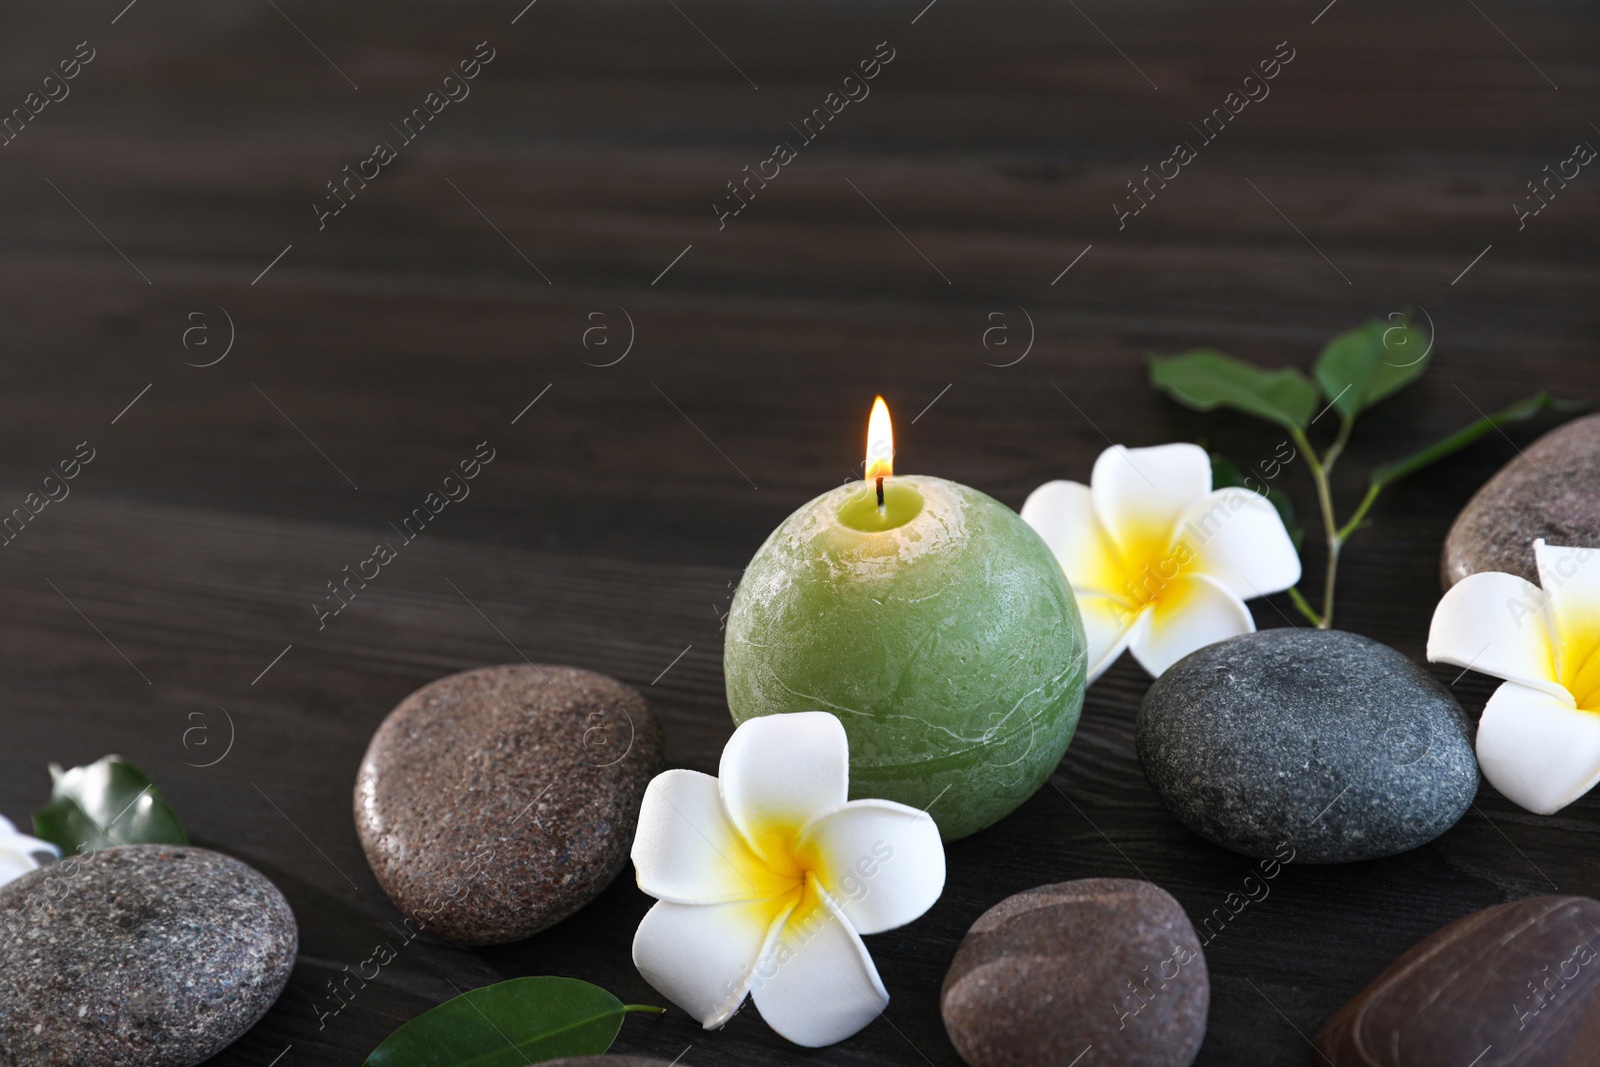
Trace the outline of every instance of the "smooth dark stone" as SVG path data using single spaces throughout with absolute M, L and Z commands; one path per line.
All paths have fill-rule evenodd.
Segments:
M 264 1014 L 283 990 L 295 961 L 298 939 L 295 917 L 278 889 L 255 869 L 228 856 L 189 846 L 133 845 L 72 857 L 28 874 L 0 889 L 0 1064 L 93 1067 L 189 1067 L 207 1059 L 236 1040 Z
M 1173 815 L 1191 829 L 1219 845 L 1256 858 L 1281 858 L 1286 845 L 1297 862 L 1346 863 L 1404 852 L 1434 839 L 1456 823 L 1474 800 L 1480 779 L 1468 721 L 1454 697 L 1417 664 L 1389 647 L 1352 633 L 1279 627 L 1237 637 L 1198 650 L 1171 667 L 1146 692 L 1135 723 L 1137 750 L 1147 779 Z
M 961 943 L 942 987 L 941 1008 L 946 1030 L 959 1053 L 971 1067 L 1064 1067 L 1092 1046 L 1092 1063 L 1105 1067 L 1188 1067 L 1204 1039 L 1209 1002 L 1209 976 L 1194 928 L 1176 899 L 1152 883 L 1137 880 L 1092 878 L 1044 886 L 1011 896 L 981 915 Z
M 1487 908 L 1454 922 L 1409 949 L 1333 1017 L 1316 1037 L 1316 1047 L 1337 1067 L 1587 1067 L 1600 1062 L 1600 902 L 1579 896 L 1543 896 Z
M 1500 570 L 1539 583 L 1531 542 L 1542 537 L 1551 545 L 1600 548 L 1600 413 L 1573 421 L 1546 434 L 1508 463 L 1471 498 L 1452 524 L 1441 554 L 1441 583 L 1447 589 L 1471 573 Z
M 404 915 L 441 937 L 469 944 L 497 944 L 524 939 L 574 913 L 603 891 L 626 863 L 644 790 L 663 765 L 663 748 L 656 720 L 638 691 L 606 676 L 572 667 L 513 665 L 478 669 L 445 677 L 411 694 L 388 716 L 373 737 L 357 776 L 354 817 L 366 857 L 381 886 Z

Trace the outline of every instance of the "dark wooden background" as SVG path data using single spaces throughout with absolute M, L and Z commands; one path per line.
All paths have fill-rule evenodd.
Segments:
M 1600 177 L 1589 167 L 1520 233 L 1510 204 L 1582 139 L 1600 144 L 1594 9 L 1576 4 L 1304 2 L 1265 4 L 880 2 L 740 5 L 714 0 L 436 4 L 97 1 L 6 10 L 0 109 L 11 109 L 84 39 L 97 57 L 0 157 L 0 511 L 9 511 L 85 439 L 97 458 L 0 556 L 0 810 L 20 823 L 47 797 L 46 765 L 118 752 L 154 774 L 199 842 L 250 861 L 284 889 L 301 923 L 301 958 L 282 1000 L 216 1065 L 356 1064 L 391 1028 L 462 989 L 525 973 L 579 975 L 634 1001 L 657 999 L 631 967 L 628 944 L 648 902 L 626 875 L 574 919 L 522 944 L 475 952 L 421 938 L 320 1030 L 312 1006 L 327 979 L 367 958 L 397 916 L 365 866 L 349 813 L 353 774 L 372 730 L 406 693 L 446 672 L 528 657 L 609 672 L 643 690 L 664 721 L 671 763 L 711 771 L 730 728 L 722 693 L 720 619 L 745 560 L 789 510 L 856 470 L 873 392 L 894 405 L 902 470 L 957 478 L 1016 506 L 1045 479 L 1084 478 L 1107 439 L 1134 445 L 1205 439 L 1247 465 L 1272 454 L 1279 435 L 1265 425 L 1194 415 L 1149 392 L 1144 357 L 1209 343 L 1250 359 L 1307 366 L 1330 334 L 1408 304 L 1426 310 L 1437 332 L 1436 365 L 1423 383 L 1369 415 L 1351 446 L 1339 499 L 1352 506 L 1366 469 L 1538 388 L 1600 399 L 1595 243 Z M 1126 659 L 1089 692 L 1078 736 L 1049 786 L 997 827 L 951 847 L 948 890 L 923 921 L 868 942 L 893 998 L 886 1016 L 846 1043 L 816 1053 L 784 1045 L 749 1009 L 716 1034 L 677 1013 L 628 1020 L 616 1048 L 699 1064 L 957 1064 L 938 1015 L 939 982 L 967 925 L 1008 893 L 1084 876 L 1148 876 L 1199 918 L 1236 890 L 1252 863 L 1199 840 L 1164 812 L 1134 759 L 1131 720 L 1148 680 Z M 1432 845 L 1384 862 L 1288 870 L 1206 949 L 1213 994 L 1203 1065 L 1302 1063 L 1316 1027 L 1398 953 L 1442 924 L 1499 900 L 1600 890 L 1600 794 L 1545 819 L 1519 811 L 1487 787 L 1462 822 Z M 1456 509 L 1514 450 L 1497 436 L 1387 496 L 1345 557 L 1339 623 L 1420 658 L 1437 589 L 1437 549 Z M 311 604 L 485 438 L 499 451 L 473 488 L 320 633 Z M 720 233 L 709 205 L 885 39 L 898 53 L 871 88 Z M 310 204 L 485 39 L 495 61 L 322 232 Z M 1284 40 L 1297 58 L 1121 233 L 1111 203 Z M 1475 716 L 1493 683 L 1468 675 L 1454 689 Z M 1255 606 L 1263 627 L 1297 621 L 1282 597 Z M 1315 506 L 1302 470 L 1282 477 L 1306 515 Z M 984 330 L 998 324 L 1012 345 L 984 348 Z M 1511 432 L 1524 444 L 1551 421 Z

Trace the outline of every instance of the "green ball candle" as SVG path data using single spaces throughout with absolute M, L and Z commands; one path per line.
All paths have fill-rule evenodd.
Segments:
M 930 811 L 946 841 L 966 836 L 998 821 L 1035 792 L 1055 769 L 1073 735 L 1081 709 L 1086 673 L 1086 643 L 1076 601 L 1052 552 L 1016 513 L 980 491 L 936 477 L 890 475 L 887 409 L 875 405 L 866 481 L 847 484 L 815 498 L 788 517 L 758 550 L 741 580 L 726 622 L 725 674 L 729 706 L 736 724 L 759 715 L 826 709 L 840 718 L 850 741 L 850 797 L 881 797 Z

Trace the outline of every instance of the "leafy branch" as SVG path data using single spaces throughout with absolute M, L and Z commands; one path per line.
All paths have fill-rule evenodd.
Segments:
M 599 1057 L 610 1048 L 628 1013 L 663 1014 L 661 1007 L 625 1004 L 600 987 L 573 978 L 541 976 L 516 978 L 467 991 L 406 1022 L 387 1037 L 367 1058 L 363 1067 L 525 1067 L 529 1064 L 570 1057 Z
M 52 795 L 50 802 L 34 814 L 34 835 L 59 847 L 65 856 L 122 845 L 148 843 L 187 844 L 187 837 L 178 817 L 147 774 L 113 754 L 90 764 L 66 770 L 51 763 Z
M 1588 407 L 1587 402 L 1558 400 L 1542 390 L 1406 456 L 1372 469 L 1364 497 L 1343 524 L 1336 519 L 1332 474 L 1350 439 L 1358 416 L 1419 378 L 1432 361 L 1432 341 L 1403 313 L 1396 312 L 1387 321 L 1375 319 L 1328 342 L 1317 359 L 1311 380 L 1296 368 L 1268 370 L 1207 347 L 1170 357 L 1150 357 L 1150 384 L 1186 406 L 1203 412 L 1227 407 L 1283 426 L 1306 463 L 1317 493 L 1327 557 L 1320 612 L 1296 587 L 1287 592 L 1298 610 L 1320 629 L 1332 627 L 1338 566 L 1345 543 L 1363 526 L 1382 490 L 1456 452 L 1504 424 L 1528 419 L 1546 408 L 1568 413 Z M 1310 427 L 1331 411 L 1338 416 L 1337 430 L 1321 455 L 1310 442 Z M 1249 486 L 1274 501 L 1292 535 L 1298 532 L 1280 490 Z M 1228 484 L 1248 485 L 1250 479 L 1239 475 L 1238 468 L 1216 456 L 1213 470 L 1228 472 Z

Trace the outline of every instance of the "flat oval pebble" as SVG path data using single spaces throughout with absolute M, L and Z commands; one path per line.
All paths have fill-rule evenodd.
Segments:
M 1314 1042 L 1333 1067 L 1575 1067 L 1600 1063 L 1600 902 L 1580 896 L 1544 896 L 1491 907 L 1460 919 L 1415 945 L 1387 968 L 1324 1026 Z
M 1209 975 L 1197 935 L 1178 901 L 1149 881 L 1092 878 L 1039 887 L 1007 898 L 980 916 L 960 945 L 942 988 L 941 1007 L 946 1030 L 960 1055 L 972 1067 L 1065 1067 L 1092 1045 L 1092 1063 L 1104 1067 L 1189 1067 L 1205 1036 L 1209 999 Z
M 514 665 L 477 669 L 441 678 L 405 698 L 378 728 L 359 769 L 355 791 L 355 820 L 367 860 L 382 887 L 401 912 L 441 937 L 468 944 L 497 944 L 524 939 L 574 913 L 605 889 L 626 863 L 644 790 L 663 764 L 663 747 L 655 718 L 638 691 L 603 675 L 571 667 Z
M 1500 570 L 1539 583 L 1531 542 L 1541 537 L 1554 546 L 1600 547 L 1600 413 L 1573 421 L 1546 434 L 1511 461 L 1478 490 L 1452 524 L 1441 554 L 1441 582 L 1446 589 L 1471 573 Z
M 0 1047 L 0 1063 L 22 1067 L 189 1067 L 204 1061 L 236 1040 L 268 1010 L 288 983 L 299 939 L 293 914 L 277 887 L 248 865 L 218 853 L 188 846 L 130 845 L 67 858 L 0 887 Z
M 1480 781 L 1468 720 L 1451 694 L 1422 668 L 1392 648 L 1351 633 L 1303 628 L 1277 628 L 1240 636 L 1202 648 L 1172 666 L 1146 692 L 1136 720 L 1136 745 L 1146 778 L 1174 816 L 1191 829 L 1219 845 L 1252 857 L 1284 859 L 1283 845 L 1299 863 L 1338 863 L 1388 856 L 1415 848 L 1444 833 L 1468 810 Z

